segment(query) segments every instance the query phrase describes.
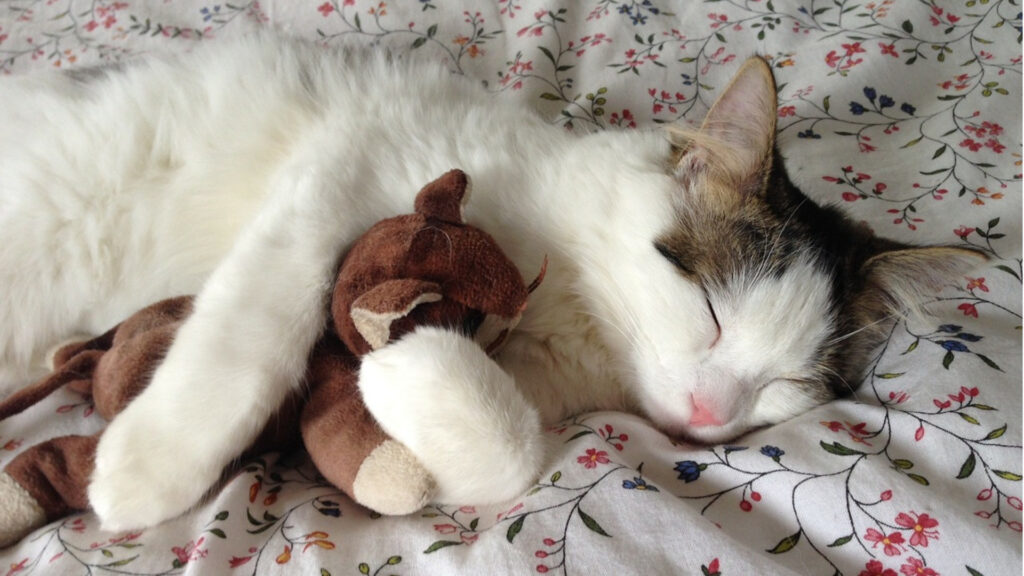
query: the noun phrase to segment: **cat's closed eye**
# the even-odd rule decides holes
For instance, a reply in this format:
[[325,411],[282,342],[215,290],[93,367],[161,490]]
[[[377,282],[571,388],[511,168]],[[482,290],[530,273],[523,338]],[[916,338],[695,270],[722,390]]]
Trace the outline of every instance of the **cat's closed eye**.
[[[654,242],[655,249],[681,272],[692,279],[697,279],[697,275],[688,263],[684,262],[683,258],[664,243],[660,242]],[[705,302],[710,316],[715,326],[715,333],[708,347],[711,348],[716,345],[721,335],[721,327],[719,319],[711,300],[707,295],[707,291],[702,282],[698,281],[705,292]]]
[[709,346],[709,348],[713,348],[718,342],[721,336],[722,329],[714,307],[709,297],[705,297],[705,299],[708,310],[715,325],[716,333]]
[[691,276],[695,274],[692,268],[688,264],[683,261],[682,257],[675,252],[662,242],[655,242],[654,246],[658,252],[678,269],[682,272]]

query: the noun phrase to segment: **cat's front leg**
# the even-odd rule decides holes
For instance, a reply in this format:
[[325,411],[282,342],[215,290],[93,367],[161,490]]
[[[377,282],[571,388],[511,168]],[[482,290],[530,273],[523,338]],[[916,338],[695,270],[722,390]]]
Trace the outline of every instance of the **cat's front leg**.
[[88,491],[89,501],[107,530],[148,527],[186,511],[217,481],[225,466],[250,444],[285,397],[300,382],[310,349],[323,328],[326,297],[334,274],[339,253],[377,215],[338,210],[338,200],[331,197],[324,180],[308,170],[281,189],[274,190],[254,222],[245,229],[232,251],[214,272],[196,299],[194,313],[185,323],[147,389],[112,422],[98,445],[95,470]]
[[410,449],[437,482],[437,502],[459,504],[486,504],[507,501],[521,494],[535,482],[544,464],[545,448],[538,411],[520,393],[513,378],[488,357],[478,344],[460,334],[432,327],[420,327],[412,333],[365,356],[362,361],[359,384],[367,407],[387,433]]

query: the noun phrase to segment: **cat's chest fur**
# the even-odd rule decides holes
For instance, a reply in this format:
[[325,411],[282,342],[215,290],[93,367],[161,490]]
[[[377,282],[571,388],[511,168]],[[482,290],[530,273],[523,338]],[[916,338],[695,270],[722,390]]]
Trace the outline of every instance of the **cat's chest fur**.
[[588,304],[569,287],[575,275],[575,267],[554,262],[543,284],[532,295],[522,322],[512,334],[498,357],[499,364],[516,378],[518,386],[540,412],[543,421],[549,423],[584,411],[601,409],[626,410],[632,408],[633,401],[622,384],[619,369],[612,353],[604,343],[597,324],[601,320],[588,311]]

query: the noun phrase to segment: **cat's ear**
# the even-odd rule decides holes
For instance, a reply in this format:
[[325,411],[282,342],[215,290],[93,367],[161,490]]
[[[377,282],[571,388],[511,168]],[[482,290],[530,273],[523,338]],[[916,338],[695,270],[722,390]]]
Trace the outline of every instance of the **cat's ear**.
[[777,104],[775,83],[768,63],[760,57],[752,57],[746,61],[709,111],[698,133],[691,135],[689,143],[678,155],[676,174],[681,180],[692,179],[695,174],[703,174],[741,192],[760,193],[772,160],[776,126],[776,110]]
[[924,320],[928,316],[923,312],[922,305],[939,292],[945,284],[958,283],[961,277],[986,263],[989,257],[975,250],[957,247],[934,246],[936,247],[902,248],[885,251],[868,259],[861,267],[865,289],[862,298],[873,300],[885,310],[885,314],[900,314],[905,311],[918,320]]

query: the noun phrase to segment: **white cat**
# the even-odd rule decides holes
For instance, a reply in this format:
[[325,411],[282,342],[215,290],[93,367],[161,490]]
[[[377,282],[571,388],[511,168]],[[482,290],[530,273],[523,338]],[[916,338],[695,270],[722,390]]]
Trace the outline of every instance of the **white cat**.
[[713,109],[700,133],[688,138],[666,131],[571,134],[435,65],[358,50],[345,52],[267,36],[214,45],[182,57],[145,59],[113,70],[3,78],[0,87],[0,394],[32,377],[46,349],[78,333],[97,334],[148,303],[180,293],[198,293],[195,310],[148,389],[112,423],[99,446],[89,498],[107,529],[150,526],[194,506],[302,377],[307,354],[324,326],[325,302],[341,251],[375,220],[406,211],[421,186],[453,167],[465,170],[475,183],[466,219],[494,236],[527,277],[549,257],[548,275],[496,363],[458,333],[424,328],[366,357],[360,378],[367,404],[386,431],[413,451],[437,481],[439,502],[482,503],[511,499],[535,480],[544,463],[541,425],[584,410],[623,409],[644,413],[667,432],[705,441],[721,441],[756,426],[780,422],[848,389],[896,303],[911,304],[947,276],[981,261],[973,252],[946,248],[912,249],[873,238],[837,213],[808,202],[788,181],[774,149],[776,99],[769,69],[759,58],[747,62]]

